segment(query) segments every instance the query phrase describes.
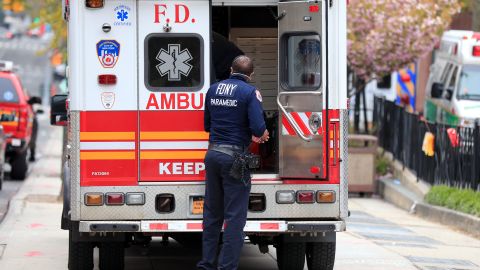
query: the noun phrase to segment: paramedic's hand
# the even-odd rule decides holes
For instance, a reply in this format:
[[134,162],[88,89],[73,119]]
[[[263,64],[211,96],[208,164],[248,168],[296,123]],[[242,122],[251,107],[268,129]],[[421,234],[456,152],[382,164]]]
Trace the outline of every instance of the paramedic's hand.
[[252,141],[256,143],[263,143],[269,140],[269,134],[268,130],[265,130],[264,135],[263,133],[262,137],[258,137],[252,136]]

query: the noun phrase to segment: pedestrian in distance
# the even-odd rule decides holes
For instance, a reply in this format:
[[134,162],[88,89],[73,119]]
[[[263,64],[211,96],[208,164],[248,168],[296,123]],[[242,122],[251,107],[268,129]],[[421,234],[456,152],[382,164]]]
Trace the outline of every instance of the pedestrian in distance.
[[[197,264],[198,269],[209,270],[217,269],[226,270],[234,270],[238,268],[239,259],[245,236],[243,230],[246,223],[249,197],[251,186],[250,172],[248,170],[248,147],[252,141],[262,143],[269,140],[269,135],[264,120],[260,93],[255,87],[249,84],[254,69],[252,60],[246,56],[238,56],[233,60],[230,78],[213,84],[209,89],[206,95],[204,118],[204,125],[205,131],[209,132],[209,149],[205,157],[206,173],[205,203],[203,217],[203,228],[202,260]],[[223,239],[223,246],[217,259],[217,252],[222,228],[224,228]]]

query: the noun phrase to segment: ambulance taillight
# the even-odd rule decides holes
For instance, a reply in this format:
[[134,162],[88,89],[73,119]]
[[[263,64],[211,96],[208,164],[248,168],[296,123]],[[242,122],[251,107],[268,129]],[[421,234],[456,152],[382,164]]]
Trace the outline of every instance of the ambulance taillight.
[[125,202],[125,198],[123,193],[108,193],[105,195],[106,199],[106,204],[109,205],[123,205]]
[[475,57],[480,57],[480,45],[476,46],[473,46],[472,55]]
[[297,203],[302,204],[314,203],[315,201],[315,192],[313,191],[297,191]]
[[117,76],[112,74],[103,74],[98,76],[98,83],[101,85],[115,85],[117,82]]
[[86,2],[85,3],[87,8],[103,8],[104,6],[104,0],[86,0]]

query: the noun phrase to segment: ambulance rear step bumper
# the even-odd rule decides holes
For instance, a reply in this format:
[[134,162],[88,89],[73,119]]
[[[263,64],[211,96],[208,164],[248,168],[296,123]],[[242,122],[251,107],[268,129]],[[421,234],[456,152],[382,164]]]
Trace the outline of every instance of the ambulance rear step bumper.
[[[202,220],[154,221],[150,220],[148,221],[79,221],[79,232],[144,232],[148,233],[179,232],[202,232]],[[346,225],[344,220],[332,221],[296,221],[260,220],[248,220],[244,229],[245,232],[271,232],[275,233],[306,232],[341,232],[346,230]]]

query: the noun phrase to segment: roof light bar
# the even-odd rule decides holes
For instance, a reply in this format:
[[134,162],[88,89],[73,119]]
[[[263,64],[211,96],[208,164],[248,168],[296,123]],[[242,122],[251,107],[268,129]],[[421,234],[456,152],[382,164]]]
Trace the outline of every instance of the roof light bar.
[[6,72],[10,72],[14,70],[13,69],[14,67],[13,62],[9,61],[0,61],[0,71]]

